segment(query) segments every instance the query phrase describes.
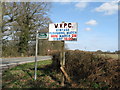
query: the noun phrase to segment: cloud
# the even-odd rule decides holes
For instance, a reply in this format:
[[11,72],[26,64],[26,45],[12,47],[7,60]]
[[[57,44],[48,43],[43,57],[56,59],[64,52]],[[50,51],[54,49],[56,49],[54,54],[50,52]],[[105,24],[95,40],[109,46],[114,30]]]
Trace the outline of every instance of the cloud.
[[83,9],[87,7],[88,3],[86,2],[80,2],[76,4],[75,3],[75,7],[80,8],[78,9]]
[[118,10],[118,3],[116,2],[107,2],[105,3],[104,3],[100,6],[96,8],[95,9],[96,12],[104,12],[104,15],[110,15],[115,14]]
[[94,25],[93,26],[97,24],[97,21],[92,19],[92,20],[89,21],[84,24],[90,25]]
[[91,28],[88,27],[88,28],[83,29],[86,31],[91,31]]

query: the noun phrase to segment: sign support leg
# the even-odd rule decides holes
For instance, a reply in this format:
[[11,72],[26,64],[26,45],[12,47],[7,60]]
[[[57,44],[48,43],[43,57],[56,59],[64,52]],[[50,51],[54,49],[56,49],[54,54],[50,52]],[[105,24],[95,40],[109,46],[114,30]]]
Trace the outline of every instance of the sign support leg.
[[[61,63],[60,61],[61,67],[64,67],[65,65],[65,56],[64,47],[64,43],[66,42],[62,41],[62,46],[61,59]],[[64,82],[65,84],[65,78],[63,73],[62,76],[61,86],[65,86]]]
[[34,76],[34,80],[38,79],[37,78],[37,58],[38,46],[38,29],[36,32],[36,45],[35,58],[35,69]]

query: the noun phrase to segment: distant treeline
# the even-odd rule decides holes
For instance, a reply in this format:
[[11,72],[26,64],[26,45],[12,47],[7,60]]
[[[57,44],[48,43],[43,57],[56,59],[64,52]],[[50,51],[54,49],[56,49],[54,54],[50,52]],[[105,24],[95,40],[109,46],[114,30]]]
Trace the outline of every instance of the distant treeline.
[[[19,46],[17,41],[12,40],[8,40],[6,44],[2,46],[2,57],[11,57],[26,56],[35,56],[35,41],[28,44],[28,47],[26,51],[24,52],[26,53],[23,53],[19,52]],[[61,47],[62,43],[60,41],[50,42],[47,40],[39,40],[38,43],[38,55],[43,55],[41,56],[45,55],[49,55],[53,52],[56,51],[60,51],[61,49]],[[23,47],[24,49],[24,46]]]
[[120,54],[120,50],[112,52],[108,51],[97,50],[96,53],[101,54]]

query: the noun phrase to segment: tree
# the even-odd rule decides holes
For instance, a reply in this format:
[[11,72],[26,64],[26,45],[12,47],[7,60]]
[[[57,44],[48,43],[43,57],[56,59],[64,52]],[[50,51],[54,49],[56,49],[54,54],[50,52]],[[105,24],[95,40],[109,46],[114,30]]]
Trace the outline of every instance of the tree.
[[100,54],[104,53],[100,50],[95,51],[99,54]]
[[[0,7],[0,56],[2,56],[2,31],[1,33],[2,25],[2,7]],[[0,1],[0,6],[2,6],[2,3]]]
[[117,54],[120,54],[120,50],[118,50],[113,53]]
[[[48,14],[50,7],[50,3],[44,2],[10,2],[12,3],[8,2],[10,3],[4,3],[2,4],[4,9],[3,10],[3,26],[2,33],[4,33],[4,36],[2,36],[6,39],[5,40],[9,38],[10,38],[10,36],[15,37],[10,40],[18,41],[17,42],[18,48],[18,52],[20,52],[22,54],[26,55],[28,52],[29,43],[31,43],[35,40],[36,30],[40,30],[45,28],[48,27],[48,23],[52,22],[51,21],[49,17],[48,18]],[[9,27],[13,29],[8,30],[7,28]],[[7,33],[7,37],[5,38],[5,37],[5,33]]]

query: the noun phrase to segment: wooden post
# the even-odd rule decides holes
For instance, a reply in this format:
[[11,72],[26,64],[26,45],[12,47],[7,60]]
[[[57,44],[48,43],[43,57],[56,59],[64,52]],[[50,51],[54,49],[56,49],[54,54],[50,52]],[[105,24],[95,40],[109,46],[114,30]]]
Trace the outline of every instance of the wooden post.
[[[72,87],[77,87],[77,84],[72,81],[66,72],[64,68],[65,67],[60,67],[61,70],[64,75],[64,80],[66,76],[66,80],[67,79],[70,84],[71,82]],[[63,84],[64,86],[64,83]]]
[[[65,50],[64,52],[65,43],[63,39],[62,43],[62,47],[61,56],[60,66],[61,64],[60,70],[61,68],[62,66],[64,69],[65,65]],[[64,82],[65,82],[64,72],[63,74],[62,72],[62,77],[61,86],[65,86]],[[63,20],[62,23],[65,23]]]
[[68,75],[64,69],[65,68],[61,67],[60,68],[68,81],[70,84],[72,82]]
[[65,64],[65,58],[64,45],[64,41],[62,41],[62,48],[61,57],[62,55],[61,60],[61,66],[64,66]]
[[[61,58],[61,62],[60,60],[61,67],[64,67],[65,65],[65,58],[64,45],[64,41],[62,41],[62,45]],[[61,86],[66,86],[64,85],[65,79],[64,74],[62,72],[62,77]]]

